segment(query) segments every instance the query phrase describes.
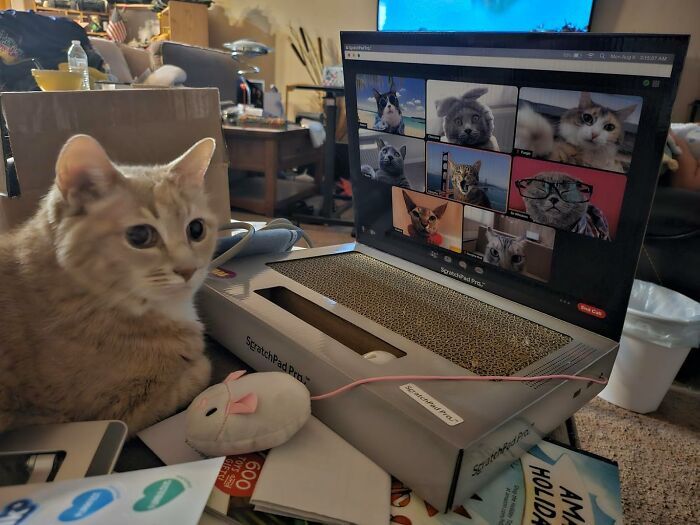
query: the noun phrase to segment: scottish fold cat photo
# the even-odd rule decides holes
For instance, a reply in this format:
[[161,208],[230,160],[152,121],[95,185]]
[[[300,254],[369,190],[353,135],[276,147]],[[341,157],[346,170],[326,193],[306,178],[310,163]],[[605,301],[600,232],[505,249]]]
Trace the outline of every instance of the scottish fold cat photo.
[[495,151],[509,152],[512,150],[517,102],[517,87],[508,86],[429,80],[427,84],[427,93],[428,99],[426,132],[430,138],[453,144]]

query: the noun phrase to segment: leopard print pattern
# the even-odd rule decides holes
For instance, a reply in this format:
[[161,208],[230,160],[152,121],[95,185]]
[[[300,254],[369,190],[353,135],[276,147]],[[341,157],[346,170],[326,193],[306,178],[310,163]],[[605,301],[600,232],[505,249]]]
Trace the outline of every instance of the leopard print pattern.
[[347,253],[270,263],[272,269],[332,300],[478,375],[512,375],[571,342],[570,337],[400,269],[358,252]]

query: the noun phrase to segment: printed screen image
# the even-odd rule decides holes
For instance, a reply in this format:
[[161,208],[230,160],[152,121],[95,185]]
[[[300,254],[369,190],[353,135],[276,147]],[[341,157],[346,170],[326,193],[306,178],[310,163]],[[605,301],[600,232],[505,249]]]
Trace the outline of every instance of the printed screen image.
[[463,251],[486,263],[515,274],[544,282],[549,281],[556,234],[553,228],[471,207],[465,205],[463,227]]
[[428,195],[403,189],[398,187],[393,187],[392,194],[393,226],[396,231],[416,241],[429,245],[444,248],[454,252],[461,253],[462,239],[462,225],[463,217],[462,206],[456,203]]
[[359,129],[361,172],[363,176],[377,182],[419,191],[425,191],[425,144],[423,140],[369,130]]
[[345,32],[341,34],[348,120],[348,142],[357,242],[455,281],[455,289],[491,294],[614,340],[619,340],[656,186],[672,105],[689,39],[680,35],[635,35],[504,33],[439,33]]
[[515,148],[530,153],[535,157],[564,163],[624,173],[629,172],[642,106],[642,99],[638,97],[585,92],[531,88],[522,88],[520,95],[520,105],[518,113]]
[[615,238],[627,180],[625,176],[607,172],[531,159],[514,157],[509,203],[509,209],[516,215],[550,227],[608,241]]
[[510,178],[511,156],[483,150],[460,147],[444,143],[428,142],[426,147],[427,161],[427,186],[428,192],[442,197],[504,213],[507,209],[507,197]]
[[357,75],[356,80],[357,106],[358,120],[361,127],[382,132],[423,138],[425,134],[425,81],[420,79],[378,75]]
[[511,152],[513,145],[513,135],[515,127],[518,96],[518,87],[471,83],[429,80],[427,86],[426,132],[429,137],[445,142],[466,146],[504,152]]

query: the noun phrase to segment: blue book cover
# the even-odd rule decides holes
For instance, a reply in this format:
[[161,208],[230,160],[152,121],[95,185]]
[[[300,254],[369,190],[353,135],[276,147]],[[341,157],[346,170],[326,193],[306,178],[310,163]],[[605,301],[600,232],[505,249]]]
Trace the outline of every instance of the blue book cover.
[[399,482],[392,483],[392,523],[407,525],[521,525],[527,524],[548,525],[619,525],[623,524],[618,466],[612,461],[547,441],[542,441],[476,494],[449,513],[442,514],[425,502],[421,500]]

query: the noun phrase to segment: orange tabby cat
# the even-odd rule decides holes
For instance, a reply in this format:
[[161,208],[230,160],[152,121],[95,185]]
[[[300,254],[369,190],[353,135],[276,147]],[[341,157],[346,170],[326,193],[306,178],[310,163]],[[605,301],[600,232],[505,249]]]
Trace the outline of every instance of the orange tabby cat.
[[215,243],[217,222],[207,205],[203,180],[215,146],[213,138],[203,139],[172,163],[162,166],[115,166],[96,140],[84,134],[68,139],[57,159],[55,182],[35,216],[15,231],[0,238],[0,430],[31,424],[94,419],[122,419],[132,433],[173,413],[208,386],[211,365],[203,353],[202,326],[193,307],[193,295],[204,280]]

